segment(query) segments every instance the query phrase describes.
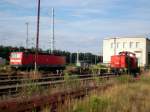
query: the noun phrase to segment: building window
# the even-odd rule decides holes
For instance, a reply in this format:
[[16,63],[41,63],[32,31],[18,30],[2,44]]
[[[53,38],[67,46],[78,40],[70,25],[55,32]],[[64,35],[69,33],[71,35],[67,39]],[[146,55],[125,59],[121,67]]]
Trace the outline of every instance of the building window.
[[140,42],[136,42],[136,48],[139,48]]
[[117,44],[117,48],[119,48],[119,43],[120,45],[119,41]]
[[126,46],[126,42],[123,42],[123,48],[127,47]]
[[111,48],[113,48],[113,43],[111,43]]
[[133,46],[133,42],[130,42],[130,48],[134,47]]

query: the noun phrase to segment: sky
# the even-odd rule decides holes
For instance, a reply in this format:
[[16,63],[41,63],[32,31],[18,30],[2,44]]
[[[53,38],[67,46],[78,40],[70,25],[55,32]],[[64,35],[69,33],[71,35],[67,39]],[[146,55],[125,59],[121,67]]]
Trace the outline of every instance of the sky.
[[[103,39],[108,37],[140,35],[146,35],[150,34],[150,0],[41,0],[41,7],[40,30],[40,47],[44,49],[50,49],[50,41],[52,37],[51,31],[52,27],[51,18],[52,20],[51,11],[53,7],[55,10],[55,45],[56,49],[69,51],[72,52],[90,52],[96,54],[102,53],[102,49]],[[0,40],[1,38],[0,44],[2,45],[21,46],[25,46],[26,37],[26,22],[30,23],[29,24],[29,43],[28,47],[32,47],[35,46],[36,30],[37,0],[0,0]]]

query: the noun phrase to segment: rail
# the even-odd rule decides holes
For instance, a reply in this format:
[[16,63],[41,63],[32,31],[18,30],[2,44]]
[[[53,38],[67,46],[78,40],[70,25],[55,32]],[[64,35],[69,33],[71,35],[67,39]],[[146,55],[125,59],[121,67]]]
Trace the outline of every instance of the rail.
[[[34,80],[30,80],[31,82],[31,83],[29,82],[28,84],[28,79],[25,79],[21,81],[17,80],[6,80],[0,81],[0,96],[5,96],[3,95],[7,96],[7,95],[9,96],[19,93],[19,91],[25,87],[29,87],[33,85],[33,84],[37,86],[42,86],[44,87],[58,85],[63,84],[65,82],[64,77],[65,76],[60,76],[62,77],[47,77],[39,79]],[[85,81],[94,80],[94,76],[93,78],[90,74],[86,75],[80,75],[79,78],[75,78],[75,80],[82,81],[82,82]],[[116,76],[114,75],[108,75],[104,76],[100,76],[100,78],[108,78]],[[73,77],[75,76],[70,76]]]
[[[15,98],[3,101],[0,101],[0,111],[9,112],[20,112],[31,111],[36,109],[37,112],[40,112],[42,107],[46,105],[50,105],[51,107],[51,112],[56,112],[57,110],[57,106],[58,104],[62,104],[65,100],[65,97],[69,96],[71,98],[79,98],[84,96],[89,93],[88,92],[93,90],[99,88],[102,90],[106,89],[113,85],[107,84],[102,84],[98,86],[96,85],[89,86],[82,88],[79,87],[77,90],[65,91],[61,92],[57,92],[53,94],[47,95],[40,95],[33,96],[29,98],[19,99],[21,98]],[[117,77],[115,76],[105,76],[101,78],[105,78],[108,79],[114,77]],[[88,78],[86,79],[78,79],[81,80],[93,80],[93,78]],[[59,83],[63,83],[60,81],[58,81],[53,83]]]

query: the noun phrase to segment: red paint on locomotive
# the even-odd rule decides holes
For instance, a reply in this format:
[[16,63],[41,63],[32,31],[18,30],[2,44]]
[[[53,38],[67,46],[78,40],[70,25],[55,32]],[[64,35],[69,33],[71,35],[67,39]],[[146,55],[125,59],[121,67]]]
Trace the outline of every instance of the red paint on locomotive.
[[125,68],[136,69],[137,67],[137,59],[135,54],[131,52],[125,51],[124,52],[120,52],[119,55],[117,55],[111,56],[111,68],[124,69]]
[[[66,63],[66,60],[64,56],[57,56],[50,54],[38,54],[37,60],[37,64],[40,68],[40,66],[45,67],[43,66],[48,67],[64,67]],[[22,52],[12,52],[10,58],[10,65],[15,66],[34,66],[35,60],[35,54]]]

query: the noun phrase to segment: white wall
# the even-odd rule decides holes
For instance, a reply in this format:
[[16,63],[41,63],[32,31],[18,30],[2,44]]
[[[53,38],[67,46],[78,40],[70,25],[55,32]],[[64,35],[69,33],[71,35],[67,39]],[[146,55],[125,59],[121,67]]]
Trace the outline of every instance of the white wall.
[[[115,54],[115,51],[117,55],[119,52],[126,51],[134,52],[139,60],[139,63],[137,63],[141,66],[144,66],[146,63],[147,54],[146,51],[146,40],[148,40],[144,37],[125,37],[121,38],[117,37],[116,38],[112,38],[103,40],[103,62],[106,63],[110,63],[110,60],[111,56]],[[112,45],[113,43],[113,47]],[[116,49],[115,47],[116,45]]]

